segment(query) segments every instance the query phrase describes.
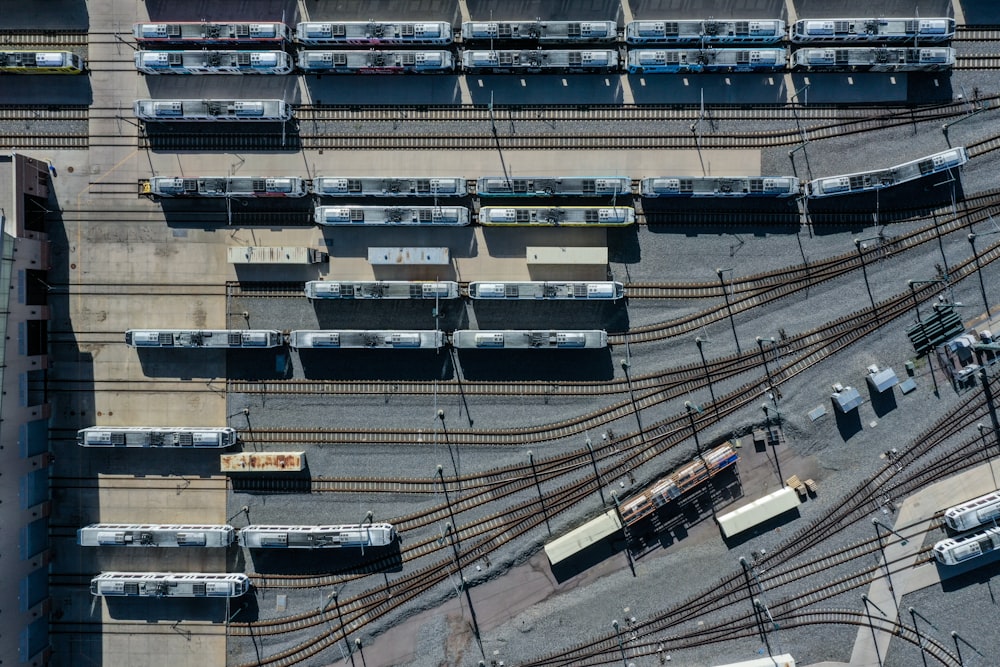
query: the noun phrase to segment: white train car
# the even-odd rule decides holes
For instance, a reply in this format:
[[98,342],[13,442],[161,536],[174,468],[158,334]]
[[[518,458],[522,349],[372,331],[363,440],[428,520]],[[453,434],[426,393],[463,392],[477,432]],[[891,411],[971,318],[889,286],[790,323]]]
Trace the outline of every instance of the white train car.
[[948,41],[954,37],[956,23],[954,19],[946,17],[921,18],[917,17],[905,18],[826,18],[798,20],[790,31],[790,41],[799,43],[816,42],[840,42],[844,43],[864,41],[883,43],[916,41],[935,42]]
[[452,52],[443,50],[429,51],[394,51],[380,50],[358,51],[332,51],[300,50],[297,61],[299,68],[306,73],[387,74],[420,73],[445,73],[454,71],[455,64]]
[[617,23],[613,21],[552,21],[531,20],[527,21],[513,21],[463,22],[461,30],[464,42],[504,41],[528,41],[543,44],[574,44],[614,42],[617,38]]
[[786,23],[781,19],[762,19],[760,20],[641,20],[629,22],[626,26],[625,33],[626,43],[631,45],[658,44],[670,45],[675,44],[717,44],[740,43],[769,44],[781,42],[785,38]]
[[791,488],[786,486],[779,489],[733,511],[718,516],[717,521],[723,535],[727,539],[745,531],[756,527],[778,516],[797,508],[799,504],[798,494]]
[[240,530],[238,536],[239,545],[252,549],[269,548],[373,548],[389,546],[396,540],[397,534],[393,525],[386,523],[362,523],[342,525],[250,525]]
[[228,547],[236,537],[234,527],[227,525],[175,525],[153,524],[92,524],[77,530],[77,544],[81,546],[169,547]]
[[237,442],[237,431],[230,427],[105,427],[84,428],[78,431],[77,440],[78,445],[86,447],[174,447],[223,448],[231,446]]
[[431,178],[411,177],[386,178],[376,177],[327,177],[321,176],[314,179],[312,185],[313,193],[320,196],[341,197],[456,197],[468,195],[466,180],[459,177],[435,177]]
[[179,99],[165,100],[143,99],[135,101],[133,109],[135,115],[139,120],[150,121],[189,122],[223,121],[264,122],[288,121],[293,117],[292,106],[280,99],[248,99],[244,100],[214,99]]
[[945,521],[952,530],[959,531],[971,530],[985,524],[991,523],[995,525],[1000,513],[1000,489],[949,508],[945,512]]
[[617,50],[485,50],[462,50],[462,69],[469,73],[617,73],[619,66],[619,56]]
[[174,74],[232,74],[237,75],[260,74],[273,74],[280,75],[290,73],[294,67],[294,61],[291,55],[283,51],[157,51],[139,50],[134,53],[134,63],[137,71],[151,75]]
[[869,171],[817,179],[806,183],[808,197],[817,198],[877,190],[907,182],[964,165],[969,160],[965,147],[956,147],[886,169]]
[[607,331],[598,330],[553,331],[549,330],[459,330],[452,333],[452,345],[459,349],[601,349],[607,347]]
[[628,177],[606,176],[558,176],[554,177],[540,176],[520,176],[516,177],[494,176],[478,178],[476,186],[477,194],[481,197],[541,197],[564,196],[610,196],[631,194],[631,181]]
[[289,346],[296,349],[330,348],[337,349],[438,349],[444,345],[444,335],[441,331],[433,330],[401,331],[393,330],[296,330],[289,333]]
[[329,45],[334,44],[353,45],[447,45],[453,42],[452,26],[448,22],[392,22],[356,21],[354,22],[305,22],[297,24],[295,38],[297,42],[306,45]]
[[486,226],[579,226],[586,227],[627,226],[635,223],[635,209],[626,206],[594,207],[519,207],[484,207],[479,210],[479,224]]
[[469,283],[468,292],[470,298],[486,300],[514,300],[541,299],[564,300],[618,300],[624,296],[624,283],[611,281],[589,282],[581,281],[559,282],[533,281],[509,282],[488,282],[476,281]]
[[453,281],[307,281],[305,285],[305,296],[310,299],[454,299],[460,296],[458,283]]
[[745,661],[714,666],[717,667],[796,667],[796,662],[793,656],[789,654],[782,654],[765,657],[767,658],[757,658]]
[[800,180],[793,176],[729,177],[690,177],[664,176],[642,179],[640,183],[640,195],[647,198],[668,197],[786,197],[797,196],[800,191]]
[[128,330],[125,334],[125,343],[130,346],[140,348],[272,348],[283,344],[283,337],[280,331],[274,330]]
[[384,225],[392,226],[401,225],[429,226],[433,225],[462,226],[468,225],[470,220],[469,208],[457,206],[398,206],[392,207],[365,205],[346,205],[344,206],[316,206],[314,213],[314,219],[317,224],[327,226]]
[[934,555],[937,561],[943,565],[956,565],[982,556],[1000,548],[1000,527],[990,527],[960,536],[939,541],[933,547]]
[[250,584],[247,575],[240,573],[171,573],[146,572],[105,572],[91,580],[91,594],[95,596],[168,597],[205,597],[228,598],[240,597],[248,591]]
[[729,48],[708,48],[706,49],[633,49],[628,52],[627,61],[627,72],[634,74],[721,72],[771,72],[783,70],[786,66],[787,52],[784,48],[767,48],[751,49]]
[[305,180],[299,177],[230,177],[208,177],[192,178],[170,177],[154,177],[148,180],[148,194],[160,197],[228,197],[237,198],[276,197],[304,197],[309,193]]
[[133,36],[140,45],[181,45],[252,44],[265,43],[279,45],[291,40],[291,31],[288,25],[278,22],[200,22],[149,23],[136,23],[133,27]]
[[791,65],[793,69],[812,71],[861,71],[884,72],[937,71],[950,69],[956,64],[956,50],[949,47],[898,48],[870,47],[800,48],[792,54]]

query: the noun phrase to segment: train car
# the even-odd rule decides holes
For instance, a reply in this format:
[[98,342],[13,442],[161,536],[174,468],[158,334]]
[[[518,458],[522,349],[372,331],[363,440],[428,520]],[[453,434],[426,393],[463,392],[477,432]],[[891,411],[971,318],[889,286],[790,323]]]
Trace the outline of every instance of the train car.
[[619,58],[617,50],[462,50],[462,69],[469,73],[584,73],[617,72],[619,67]]
[[81,546],[169,547],[228,547],[236,537],[234,527],[227,525],[172,525],[150,524],[92,524],[77,530],[77,544]]
[[84,61],[81,56],[69,51],[12,51],[0,51],[0,74],[79,74],[85,71]]
[[299,68],[306,73],[385,74],[422,73],[445,73],[454,71],[455,62],[451,52],[442,50],[430,51],[388,51],[384,50],[354,51],[332,51],[300,50],[297,61]]
[[307,281],[305,285],[305,296],[310,299],[453,299],[460,297],[458,283],[453,281],[428,282],[424,281]]
[[214,448],[222,449],[231,446],[237,442],[237,433],[232,427],[89,427],[78,431],[77,444],[84,447],[181,447]]
[[169,573],[147,572],[105,572],[91,580],[91,594],[95,596],[168,597],[207,597],[230,598],[240,597],[249,590],[249,577],[241,573]]
[[624,285],[619,282],[608,281],[596,282],[555,282],[533,281],[511,282],[477,282],[469,282],[468,291],[469,297],[473,299],[494,300],[500,299],[515,300],[533,299],[618,300],[624,296]]
[[481,208],[479,214],[479,223],[485,226],[577,226],[591,227],[614,226],[626,226],[635,223],[635,209],[624,206],[602,207],[577,207],[506,207],[502,208],[490,207]]
[[234,22],[201,22],[148,23],[136,23],[133,27],[133,35],[138,44],[143,46],[152,45],[160,45],[271,44],[279,46],[291,40],[291,31],[288,25],[280,22],[258,22],[254,23]]
[[707,480],[738,461],[738,456],[730,443],[726,442],[676,470],[669,475],[658,480],[640,493],[621,502],[619,506],[622,518],[626,525],[632,525],[651,515],[660,508],[679,497],[684,493],[699,486]]
[[794,658],[791,654],[781,654],[779,655],[770,655],[766,658],[758,658],[722,665],[717,665],[714,667],[796,667],[796,662]]
[[921,40],[931,42],[949,41],[954,37],[956,21],[949,17],[926,18],[912,17],[914,18],[837,18],[803,19],[794,23],[790,32],[790,40],[797,43],[820,42],[852,42],[867,41],[883,43]]
[[793,176],[729,177],[687,177],[666,176],[642,179],[640,183],[640,194],[646,198],[669,197],[786,197],[797,196],[800,192],[800,180]]
[[384,225],[407,225],[428,226],[433,225],[464,226],[470,224],[469,208],[457,206],[400,206],[394,207],[349,205],[347,206],[319,206],[315,208],[314,219],[317,224],[325,226]]
[[150,75],[173,74],[234,74],[238,75],[255,74],[289,74],[295,65],[291,55],[283,51],[156,51],[139,50],[134,53],[134,63],[137,71]]
[[138,348],[272,348],[283,344],[282,332],[275,330],[128,330],[125,334],[126,345]]
[[945,521],[952,530],[963,531],[974,529],[984,524],[991,523],[996,524],[997,519],[1000,515],[1000,489],[949,508],[945,512]]
[[783,48],[742,49],[738,48],[710,48],[704,49],[637,49],[628,51],[627,64],[627,71],[634,74],[704,72],[750,72],[763,71],[770,72],[782,70],[786,67],[787,51]]
[[149,121],[192,122],[216,121],[273,122],[290,120],[293,115],[291,106],[282,100],[275,99],[235,100],[181,99],[165,100],[142,99],[135,102],[133,107],[135,116],[140,120]]
[[800,501],[796,492],[791,488],[786,486],[737,509],[717,517],[717,522],[724,537],[729,539],[738,534],[756,527],[792,510],[797,510]]
[[453,43],[452,24],[444,22],[391,22],[357,21],[355,22],[305,22],[297,24],[295,38],[298,43],[306,45],[328,45],[332,44],[351,45],[447,45]]
[[468,195],[466,180],[459,177],[434,177],[430,178],[412,177],[385,178],[377,177],[322,177],[313,178],[312,187],[313,193],[320,196],[343,197],[455,197]]
[[459,330],[452,333],[452,345],[459,349],[601,349],[607,347],[607,331],[598,330],[553,331],[549,330]]
[[393,525],[386,523],[365,523],[359,524],[333,525],[249,525],[239,531],[238,538],[240,546],[253,549],[266,548],[368,548],[389,546],[396,540],[397,534]]
[[1000,548],[1000,527],[994,526],[953,538],[947,538],[936,543],[933,548],[935,559],[943,565],[956,565],[982,556]]
[[812,71],[862,71],[885,72],[929,71],[940,71],[952,68],[956,61],[955,49],[948,47],[919,48],[845,47],[827,48],[804,48],[796,50],[792,55],[790,64],[793,69]]
[[817,198],[879,190],[964,165],[969,160],[965,147],[955,147],[935,154],[886,169],[816,179],[806,184],[808,198]]
[[302,197],[308,194],[306,183],[301,177],[231,177],[209,177],[191,178],[169,177],[154,177],[149,180],[148,194],[159,197],[211,197],[215,198]]
[[432,330],[403,331],[391,330],[296,330],[289,333],[289,346],[296,349],[330,348],[337,349],[439,349],[446,343],[442,331]]
[[498,197],[502,196],[523,197],[582,196],[610,196],[631,194],[631,181],[628,177],[608,176],[560,176],[554,177],[540,176],[536,177],[530,176],[507,177],[503,176],[486,176],[478,179],[476,186],[477,194],[481,197]]
[[775,19],[755,20],[645,20],[631,21],[625,27],[625,43],[632,45],[659,44],[667,45],[680,44],[701,44],[705,45],[737,43],[773,44],[782,41],[785,36],[786,25],[783,20]]
[[285,452],[270,451],[266,452],[244,452],[220,455],[220,471],[226,473],[246,473],[250,474],[289,473],[301,472],[306,469],[306,455],[304,451],[291,451]]
[[464,42],[506,41],[528,41],[543,44],[577,44],[614,42],[617,38],[617,23],[613,21],[593,21],[589,22],[569,21],[552,21],[530,20],[529,21],[479,22],[463,22],[461,30]]

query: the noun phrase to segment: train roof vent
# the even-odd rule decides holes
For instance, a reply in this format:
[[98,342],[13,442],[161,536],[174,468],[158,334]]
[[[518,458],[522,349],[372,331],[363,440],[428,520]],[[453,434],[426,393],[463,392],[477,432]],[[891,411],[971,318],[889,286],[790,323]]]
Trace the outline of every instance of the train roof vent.
[[139,584],[136,582],[125,582],[123,588],[125,595],[139,595]]
[[194,437],[193,433],[189,432],[178,432],[175,437],[178,445],[186,447],[194,446]]
[[122,446],[126,444],[126,438],[124,433],[120,432],[112,432],[110,435],[110,441],[113,446]]
[[575,284],[572,286],[574,298],[586,298],[590,291],[590,284]]
[[229,332],[227,336],[227,342],[230,347],[237,347],[241,346],[242,342],[242,333],[238,332]]
[[194,582],[192,585],[192,591],[194,596],[207,596],[207,582]]

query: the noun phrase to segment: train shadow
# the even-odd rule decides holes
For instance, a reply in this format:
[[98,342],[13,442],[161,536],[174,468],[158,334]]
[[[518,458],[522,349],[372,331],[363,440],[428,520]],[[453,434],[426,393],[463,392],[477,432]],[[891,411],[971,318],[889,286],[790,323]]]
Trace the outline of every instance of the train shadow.
[[319,329],[357,329],[432,330],[437,328],[446,331],[462,328],[469,319],[463,302],[458,299],[435,300],[431,299],[395,300],[373,299],[317,299],[312,302]]
[[185,199],[161,198],[157,200],[168,226],[176,229],[175,236],[183,236],[185,228],[217,232],[221,226],[228,227],[268,226],[278,231],[285,227],[313,226],[312,202],[309,197],[298,198],[238,199]]
[[[169,622],[198,621],[216,623],[224,623],[227,617],[233,600],[226,598],[179,598],[159,597],[150,599],[121,597],[105,597],[104,600],[109,618],[124,620],[143,620],[148,623]],[[174,631],[183,636],[187,636],[190,632],[175,624]]]
[[609,380],[615,377],[611,351],[607,349],[593,350],[482,350],[464,349],[458,351],[464,378],[468,380],[485,381],[550,380],[579,381],[594,381]]
[[801,514],[799,507],[794,507],[786,511],[737,534],[728,538],[723,536],[723,543],[731,550],[758,536],[779,528],[799,518]]
[[472,302],[479,329],[533,329],[537,328],[554,329],[602,329],[612,332],[628,332],[629,322],[627,303],[623,298],[616,301],[536,300],[492,300],[480,299]]
[[934,561],[941,584],[941,591],[950,592],[961,590],[972,586],[985,584],[988,588],[990,599],[996,604],[997,598],[993,591],[992,580],[996,575],[997,565],[1000,561],[1000,551],[994,551],[955,565],[943,565],[935,559]]
[[[461,103],[460,75],[439,74],[415,75],[311,74],[301,76],[314,104],[353,105],[407,105],[457,105]],[[405,110],[400,109],[398,121],[402,121],[419,116],[419,111]],[[360,128],[365,122],[359,107],[359,119],[355,125]],[[310,128],[309,122],[305,121],[305,130]],[[394,123],[391,130],[395,131],[397,127]]]
[[300,349],[298,354],[303,376],[311,380],[348,380],[419,381],[450,380],[456,375],[450,354],[445,350],[331,350]]
[[952,101],[954,94],[950,72],[909,73],[905,72],[888,73],[880,72],[810,72],[791,72],[793,90],[802,92],[801,103],[806,104],[826,104],[849,105],[900,103],[898,104],[945,102]]
[[796,233],[799,229],[801,219],[796,198],[792,197],[775,199],[763,198],[746,198],[730,199],[657,197],[643,200],[643,209],[650,232],[664,232],[683,233],[689,236],[696,236],[700,233],[718,233],[714,226],[721,225],[746,233],[763,234],[762,226],[770,233]]
[[297,121],[293,120],[286,122],[252,122],[243,124],[207,122],[148,122],[144,124],[145,131],[140,138],[153,151],[212,153],[248,152],[295,153],[303,149]]
[[372,547],[362,550],[353,548],[325,549],[250,549],[250,560],[257,574],[289,575],[350,575],[369,574],[375,572],[400,572],[403,568],[399,539],[391,545],[384,547]]
[[[700,105],[703,99],[706,105],[762,105],[785,104],[786,94],[781,73],[748,72],[723,74],[707,73],[658,73],[628,74],[627,78],[636,104],[672,104]],[[701,127],[701,132],[710,133],[711,109],[707,109],[705,125]]]
[[250,623],[259,620],[260,616],[260,601],[258,597],[261,593],[254,587],[250,593],[244,595],[230,602],[229,621],[239,623]]

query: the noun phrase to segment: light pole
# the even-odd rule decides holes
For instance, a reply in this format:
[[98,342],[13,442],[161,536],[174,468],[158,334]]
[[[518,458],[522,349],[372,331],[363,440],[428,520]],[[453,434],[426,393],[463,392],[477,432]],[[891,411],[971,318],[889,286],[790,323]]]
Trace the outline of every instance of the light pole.
[[591,439],[587,436],[585,443],[591,459],[594,470],[595,478],[602,503],[602,507],[607,505],[603,492],[603,484],[601,479],[596,461],[596,458],[593,449]]
[[983,299],[987,322],[989,322],[991,317],[989,304],[986,293],[983,279],[981,271],[981,266],[979,257],[975,243],[976,239],[980,236],[987,236],[1000,234],[1000,229],[983,233],[978,235],[974,232],[970,232],[967,237],[970,243],[972,250],[977,273],[981,290],[981,294]]
[[[775,439],[774,443],[771,447],[773,453],[776,466],[776,469],[779,480],[779,484],[782,483],[783,477],[780,467],[780,463],[777,450],[777,439]],[[769,408],[765,402],[761,406],[766,418],[768,427],[770,426]],[[768,432],[765,439],[765,447],[767,447],[767,441],[771,439],[770,427],[768,428]],[[780,413],[778,413],[777,418],[780,425]],[[775,409],[777,413],[777,408],[775,403]]]
[[750,601],[758,631],[763,642],[767,643],[766,633],[764,629],[761,617],[758,609],[754,602],[749,572],[749,565],[746,559],[741,556],[739,562],[743,569],[744,576],[748,594],[748,601]]
[[544,501],[544,497],[541,490],[533,457],[533,452],[529,450],[527,453],[529,462],[531,468],[543,515],[550,537],[552,533]]
[[356,638],[355,643],[356,651],[361,655],[362,663],[363,667],[367,667],[367,665],[363,650],[363,646],[361,638]]
[[320,612],[324,612],[328,606],[331,599],[332,599],[335,605],[338,618],[341,627],[343,638],[352,666],[355,667],[354,657],[347,639],[346,626],[344,623],[338,599],[338,593],[335,588],[328,596],[327,600]]
[[719,278],[723,293],[727,310],[731,325],[732,330],[738,353],[742,355],[742,351],[736,331],[734,319],[728,292],[724,278],[724,273],[733,271],[733,268],[717,268],[716,272]]
[[615,631],[616,635],[619,645],[623,663],[623,667],[628,667],[627,660],[620,632],[619,622],[616,619],[612,621],[612,625]]
[[469,606],[472,627],[478,646],[483,657],[485,660],[485,653],[482,644],[480,632],[477,619],[468,585],[465,579],[461,565],[459,548],[456,542],[458,536],[457,532],[452,523],[445,524],[444,535],[439,539],[444,539],[444,537],[450,535],[450,541],[452,546],[455,563],[461,585],[466,597],[467,602]]
[[[685,401],[684,405],[689,419],[698,456],[707,470],[709,469],[708,462],[704,459],[700,445],[700,441],[698,437],[698,433],[694,417],[694,412],[702,412],[700,406],[692,405],[689,401]],[[707,483],[710,490],[709,492],[710,506],[714,519],[716,513],[712,496],[714,489],[714,484],[710,478]]]
[[[936,279],[934,280],[908,280],[907,282],[910,288],[911,294],[913,301],[917,321],[923,331],[923,322],[920,315],[919,308],[919,304],[916,295],[916,290],[915,286],[919,284],[933,284],[937,283],[948,284],[945,280]],[[934,347],[932,345],[927,354],[928,363],[930,373],[935,390],[935,395],[940,397],[940,392],[934,371],[933,360]]]
[[[865,594],[861,596],[865,606],[865,610],[872,636],[876,655],[879,667],[883,667],[883,664],[878,645],[877,638],[874,627],[869,607],[869,604],[876,606],[868,598]],[[881,608],[876,607],[881,613]],[[881,615],[885,616],[884,611]]]
[[914,607],[911,606],[907,608],[914,626],[914,630],[917,636],[918,644],[921,651],[922,660],[924,667],[928,666],[927,665],[926,655],[925,651],[923,638],[920,633],[916,622],[916,618],[919,617],[936,630],[937,628],[928,619],[918,612],[916,611]]
[[767,381],[769,390],[771,391],[773,397],[774,387],[766,357],[764,350],[764,343],[769,342],[773,350],[775,343],[775,341],[773,337],[767,339],[757,336],[756,341],[759,347],[762,360],[764,364]]
[[[367,537],[370,541],[371,533],[370,535],[371,524],[373,517],[373,511],[369,510],[359,524],[359,536],[363,526],[366,521],[369,523],[369,532]],[[362,559],[364,556],[364,545],[366,541],[362,540],[361,545],[361,553]]]
[[714,390],[711,377],[703,349],[703,344],[708,341],[700,337],[696,337],[695,341],[697,345],[703,368],[711,397],[713,407],[717,418],[719,409],[714,393]]
[[[772,625],[775,632],[780,629],[779,625],[774,619],[765,602],[758,598],[753,599],[754,605],[764,614],[765,614]],[[781,653],[780,643],[776,642],[779,653]],[[771,655],[770,645],[766,642],[769,653]],[[766,637],[766,630],[765,635]]]
[[908,544],[908,540],[891,528],[884,525],[875,518],[871,519],[876,531],[878,545],[885,569],[888,585],[894,606],[897,605],[891,576],[889,563],[886,557],[879,527],[885,528],[891,533],[900,538],[902,547]]
[[451,519],[451,525],[455,525],[455,519],[447,490],[445,479],[443,473],[443,467],[439,464],[437,467],[437,471],[440,478],[448,510],[450,521]]
[[[860,239],[856,238],[854,241],[860,261],[867,292],[869,297],[876,323],[878,323],[878,312],[871,289],[869,279],[867,273],[864,251],[866,247],[863,241],[868,239]],[[882,237],[874,237],[880,239]]]

